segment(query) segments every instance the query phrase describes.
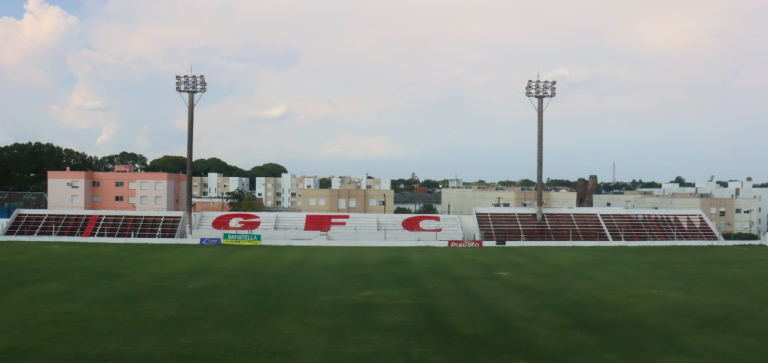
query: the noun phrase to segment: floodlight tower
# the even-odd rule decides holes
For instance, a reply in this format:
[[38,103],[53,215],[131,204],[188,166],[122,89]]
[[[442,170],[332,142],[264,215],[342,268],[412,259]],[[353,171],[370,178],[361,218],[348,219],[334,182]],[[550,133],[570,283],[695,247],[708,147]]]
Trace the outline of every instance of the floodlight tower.
[[543,201],[543,114],[546,108],[543,103],[544,98],[550,98],[548,105],[552,98],[556,96],[556,81],[540,81],[537,76],[537,81],[528,80],[526,88],[526,95],[529,99],[535,97],[538,101],[538,107],[534,106],[538,114],[538,144],[537,179],[537,221],[543,221],[543,210],[542,212]]
[[[188,108],[188,129],[187,152],[186,198],[187,237],[192,234],[192,180],[193,142],[194,108],[199,101],[203,94],[207,89],[207,84],[203,75],[198,76],[192,75],[185,75],[183,76],[176,76],[176,91],[180,93],[188,93],[188,101],[185,102]],[[195,94],[199,93],[200,97],[195,102]]]

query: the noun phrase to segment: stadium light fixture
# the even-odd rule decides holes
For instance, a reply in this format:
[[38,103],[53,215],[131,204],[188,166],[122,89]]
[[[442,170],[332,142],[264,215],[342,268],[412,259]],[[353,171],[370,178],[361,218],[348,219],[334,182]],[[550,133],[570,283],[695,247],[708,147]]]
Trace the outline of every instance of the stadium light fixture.
[[[180,93],[187,93],[189,98],[185,102],[188,108],[188,129],[187,152],[186,196],[186,204],[187,236],[191,236],[192,230],[192,184],[193,138],[194,114],[194,108],[202,96],[207,90],[207,83],[204,75],[197,76],[195,75],[188,75],[180,76],[176,75],[176,91]],[[195,102],[195,94],[201,94]]]
[[546,107],[543,102],[544,98],[552,98],[556,96],[556,81],[540,81],[537,75],[537,81],[529,80],[525,89],[525,93],[528,98],[536,98],[538,106],[534,105],[535,110],[537,111],[538,117],[537,174],[537,221],[543,221],[543,131],[543,114]]

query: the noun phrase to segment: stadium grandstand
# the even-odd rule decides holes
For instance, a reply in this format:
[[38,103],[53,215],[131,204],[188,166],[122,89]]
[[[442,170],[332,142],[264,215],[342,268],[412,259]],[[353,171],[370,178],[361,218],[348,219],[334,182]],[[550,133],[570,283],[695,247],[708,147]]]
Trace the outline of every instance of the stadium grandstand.
[[264,244],[284,245],[429,246],[447,246],[449,241],[471,241],[486,245],[526,246],[549,245],[712,245],[724,242],[712,223],[700,210],[651,210],[612,208],[549,208],[544,210],[544,221],[537,223],[534,208],[478,208],[469,216],[445,215],[306,213],[242,212],[208,212],[194,213],[192,233],[187,235],[183,212],[135,211],[17,210],[2,229],[0,239],[11,240],[174,243],[198,243],[201,239],[222,238],[224,234],[248,234],[259,235]]
[[580,241],[584,242],[617,241],[637,242],[652,241],[719,241],[720,237],[706,216],[699,210],[651,210],[612,208],[559,208],[545,209],[543,222],[536,221],[536,213],[529,208],[474,208],[479,232],[483,240],[501,242],[535,242]]

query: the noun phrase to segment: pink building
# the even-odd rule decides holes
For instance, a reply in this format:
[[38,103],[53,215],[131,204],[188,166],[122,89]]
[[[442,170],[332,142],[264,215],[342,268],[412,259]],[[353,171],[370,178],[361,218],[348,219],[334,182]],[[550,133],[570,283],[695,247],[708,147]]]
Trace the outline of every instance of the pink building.
[[68,166],[67,171],[48,171],[48,209],[97,210],[183,211],[185,207],[186,183],[186,176],[181,174],[146,172],[135,172],[133,166],[117,165],[114,172],[98,172],[70,171]]

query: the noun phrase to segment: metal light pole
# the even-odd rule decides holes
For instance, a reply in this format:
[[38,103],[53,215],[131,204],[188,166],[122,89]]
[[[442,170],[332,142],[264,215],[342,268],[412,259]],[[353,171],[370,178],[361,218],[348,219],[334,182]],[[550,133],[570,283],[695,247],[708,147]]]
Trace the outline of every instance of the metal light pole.
[[543,98],[552,98],[556,96],[556,81],[539,81],[538,76],[536,81],[529,80],[526,87],[526,96],[530,98],[537,98],[538,107],[534,105],[538,115],[538,146],[537,155],[538,159],[537,164],[537,221],[543,221],[543,158],[543,114],[546,107],[543,103]]
[[[192,75],[187,75],[183,76],[176,76],[176,91],[180,93],[188,93],[188,101],[185,102],[188,108],[188,129],[187,152],[186,198],[187,237],[192,234],[192,181],[193,141],[194,113],[194,108],[202,96],[202,93],[206,92],[207,88],[207,84],[203,75],[198,76]],[[200,97],[195,102],[195,94],[200,92]]]

